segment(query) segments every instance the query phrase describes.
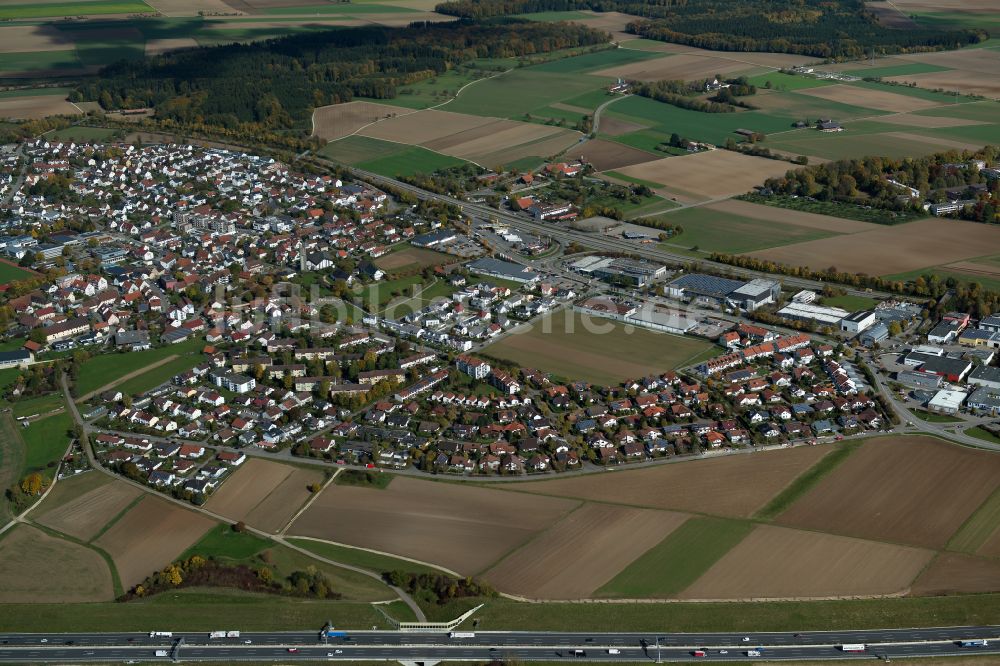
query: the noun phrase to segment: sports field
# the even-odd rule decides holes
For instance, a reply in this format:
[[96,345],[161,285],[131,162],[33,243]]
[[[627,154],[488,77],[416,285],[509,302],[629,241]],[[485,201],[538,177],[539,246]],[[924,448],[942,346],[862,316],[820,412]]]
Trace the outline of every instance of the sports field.
[[388,254],[374,260],[374,264],[391,275],[417,271],[429,266],[434,266],[450,264],[455,262],[459,259],[454,256],[428,249],[411,246],[407,246],[400,250]]
[[483,354],[503,360],[509,360],[522,367],[530,367],[568,379],[580,379],[598,384],[616,384],[626,379],[635,378],[680,367],[714,347],[706,341],[631,327],[605,319],[582,316],[567,309],[537,321],[527,333],[514,333],[485,348]]

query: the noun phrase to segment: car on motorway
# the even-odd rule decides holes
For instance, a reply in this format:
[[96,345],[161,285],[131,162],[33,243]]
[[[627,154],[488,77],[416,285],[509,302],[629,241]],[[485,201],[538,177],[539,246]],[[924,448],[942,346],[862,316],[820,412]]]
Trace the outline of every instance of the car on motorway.
[[251,639],[247,639],[242,642],[246,645],[248,645],[252,644],[252,640]]
[[745,636],[742,638],[742,642],[746,643],[751,641],[749,636]]
[[728,650],[726,649],[721,649],[719,652],[720,655],[724,655],[728,654]]
[[42,643],[48,643],[49,641],[49,639],[45,638],[43,638],[39,641]]
[[342,654],[343,652],[342,650],[338,649],[333,652],[328,652],[326,656],[328,657],[332,657],[338,654]]
[[287,648],[287,650],[288,653],[296,653],[298,652],[298,648],[292,647]]

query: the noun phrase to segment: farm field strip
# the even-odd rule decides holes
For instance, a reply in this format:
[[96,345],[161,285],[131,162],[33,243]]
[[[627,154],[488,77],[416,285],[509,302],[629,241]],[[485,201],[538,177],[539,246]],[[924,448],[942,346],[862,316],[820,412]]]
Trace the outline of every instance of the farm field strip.
[[932,438],[916,436],[893,436],[868,440],[845,461],[779,516],[776,522],[788,526],[931,548],[942,548],[963,523],[973,514],[1000,485],[1000,455],[961,448]]
[[[731,517],[749,517],[796,478],[830,452],[829,447],[815,446],[717,457],[631,470],[626,467],[616,470],[614,474],[517,483],[504,486],[513,491],[648,508],[654,508]],[[745,483],[747,479],[754,479],[752,484]]]
[[94,549],[52,536],[37,528],[21,523],[0,541],[0,603],[29,603],[48,602],[71,603],[109,601],[114,597],[113,575],[103,557]]
[[675,596],[703,575],[712,565],[740,542],[753,528],[753,524],[746,521],[708,517],[692,517],[657,544],[627,566],[597,591],[597,596],[612,598],[663,598]]
[[502,560],[482,575],[501,591],[534,599],[585,599],[623,568],[654,546],[684,522],[687,517],[683,514],[626,507],[587,503]]
[[915,595],[980,594],[1000,590],[1000,561],[993,559],[986,559],[953,553],[940,553],[913,584],[911,592]]
[[990,539],[992,535],[1000,530],[1000,489],[998,489],[979,507],[961,527],[948,543],[948,549],[972,553],[976,553]]
[[904,592],[935,554],[931,551],[852,538],[759,524],[746,538],[715,563],[706,573],[680,594],[683,599],[773,599],[842,597],[862,595],[887,595]]
[[[141,491],[126,483],[110,479],[106,476],[97,472],[89,472],[78,478],[67,479],[57,484],[42,506],[43,510],[35,515],[35,520],[45,526],[84,541],[88,541],[96,536],[123,508],[128,506],[140,495]],[[76,491],[76,486],[84,485],[85,487],[96,483],[100,483],[77,497],[71,497]]]
[[[833,265],[839,270],[886,275],[905,273],[1000,252],[1000,237],[987,225],[955,220],[943,221],[934,217],[907,223],[905,235],[893,226],[886,226],[869,231],[784,246],[751,253],[756,257],[794,266],[808,266],[820,270]],[[885,247],[893,247],[893,252],[886,254]]]
[[354,545],[392,555],[399,555],[442,566],[466,574],[472,574],[482,570],[554,523],[578,505],[578,501],[554,498],[539,501],[537,497],[510,493],[495,489],[444,484],[398,477],[385,490],[330,484],[288,530],[289,535],[316,537],[339,543]]
[[152,573],[170,562],[203,536],[214,523],[211,519],[150,495],[145,497],[93,543],[109,553],[113,560],[123,586],[129,588],[139,583]]

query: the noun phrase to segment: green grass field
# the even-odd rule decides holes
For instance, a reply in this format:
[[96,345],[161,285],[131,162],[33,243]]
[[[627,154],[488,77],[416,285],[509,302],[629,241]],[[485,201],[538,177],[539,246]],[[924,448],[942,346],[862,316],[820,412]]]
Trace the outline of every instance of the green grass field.
[[13,19],[25,19],[55,17],[66,17],[120,14],[151,13],[155,11],[143,2],[136,0],[82,0],[77,2],[58,2],[27,4],[10,4],[0,5],[0,20]]
[[822,305],[842,308],[851,311],[866,310],[873,309],[878,302],[876,299],[861,296],[844,295],[822,298]]
[[[25,450],[19,433],[20,427],[10,414],[0,414],[0,487],[9,488],[21,480],[19,476],[24,465]],[[0,504],[0,519],[6,520],[11,514],[11,505],[5,498]]]
[[[72,70],[81,69],[83,65],[74,50],[64,50],[62,51],[39,51],[19,53],[6,53],[0,54],[0,72],[23,73],[51,70]],[[4,7],[0,5],[0,13]]]
[[356,135],[352,135],[327,144],[319,153],[336,161],[391,177],[412,175],[418,173],[427,173],[464,164],[464,160],[433,152],[418,146],[413,146]]
[[813,88],[821,86],[832,85],[834,82],[824,79],[818,79],[810,76],[790,74],[779,72],[770,72],[765,74],[749,77],[749,82],[759,88],[783,91],[791,91],[803,89]]
[[528,333],[511,335],[485,348],[482,353],[501,360],[511,361],[522,367],[530,367],[567,379],[578,379],[598,384],[616,384],[627,378],[635,378],[676,368],[688,364],[691,359],[714,347],[710,343],[692,338],[672,335],[634,327],[630,331],[622,324],[599,318],[587,318],[565,310],[542,319]]
[[33,398],[19,400],[13,404],[12,411],[15,417],[19,417],[32,416],[38,414],[44,414],[65,407],[62,392],[57,392],[51,394]]
[[[878,123],[883,126],[875,130],[870,128],[867,120],[853,124],[845,123],[846,131],[839,133],[823,133],[809,128],[770,137],[765,142],[764,146],[803,155],[814,156],[833,160],[854,158],[871,155],[899,158],[927,155],[948,149],[932,140],[921,141],[911,135],[930,134],[928,130]],[[906,138],[887,136],[885,132],[900,132],[910,135]]]
[[439,569],[355,548],[351,548],[302,538],[290,538],[288,541],[317,555],[335,561],[367,569],[376,572],[383,572],[396,570],[417,573],[426,573],[433,574],[442,573]]
[[444,299],[450,299],[456,289],[444,281],[439,281],[420,291],[418,296],[406,299],[402,298],[393,299],[382,308],[382,313],[391,318],[397,318],[411,313],[424,307],[433,301]]
[[[994,622],[1000,611],[1000,595],[987,594],[941,597],[830,601],[723,603],[677,603],[655,604],[613,603],[541,603],[523,604],[503,599],[490,600],[478,614],[480,630],[552,630],[579,631],[591,628],[602,631],[658,631],[681,632],[717,631],[791,631],[878,628],[889,626],[960,626]],[[455,617],[460,609],[479,602],[465,599],[464,603],[440,609],[441,616]]]
[[972,553],[979,549],[1000,526],[1000,490],[994,492],[962,526],[957,533],[953,535],[947,546],[948,549]]
[[195,354],[204,346],[204,342],[196,338],[181,343],[144,351],[121,354],[115,353],[98,355],[82,363],[76,384],[76,395],[81,396],[104,386],[128,374],[175,354],[181,356]]
[[665,141],[673,132],[691,140],[706,141],[721,145],[729,138],[739,139],[734,130],[744,128],[768,134],[789,129],[791,117],[781,117],[760,111],[749,111],[734,113],[706,113],[684,109],[646,98],[634,96],[617,102],[605,112],[612,117],[645,125],[662,136],[658,142]]
[[386,4],[365,3],[359,4],[351,2],[340,2],[323,5],[317,5],[281,7],[268,7],[259,12],[265,15],[309,15],[324,16],[329,15],[362,16],[376,14],[409,13],[414,10]]
[[33,472],[41,472],[46,479],[50,479],[54,477],[55,467],[49,465],[61,459],[68,448],[70,437],[69,432],[73,426],[71,416],[64,412],[32,423],[29,427],[20,430],[20,434],[26,445],[26,450],[22,477]]
[[964,430],[965,434],[985,441],[996,443],[1000,443],[1000,438],[979,426]]
[[606,175],[619,180],[639,185],[644,185],[650,188],[662,188],[667,186],[664,184],[627,175],[614,170],[610,170],[602,173]]
[[[783,245],[819,239],[837,235],[831,232],[795,225],[757,219],[695,207],[671,212],[655,219],[682,226],[683,232],[660,245],[673,252],[679,248],[689,249],[694,247],[703,252],[720,252],[732,254],[745,253]],[[641,225],[642,219],[635,222]]]
[[998,112],[1000,105],[994,101],[984,101],[953,106],[946,108],[935,108],[916,111],[914,115],[945,117],[952,117],[980,121],[988,123],[998,123]]
[[179,559],[184,559],[196,554],[206,556],[210,555],[216,557],[239,561],[246,560],[273,545],[272,542],[247,532],[236,532],[231,525],[217,525],[209,529],[202,538],[181,555]]
[[861,446],[861,440],[851,440],[839,445],[793,481],[756,513],[755,517],[764,520],[769,520],[775,518],[788,508],[798,499],[803,496],[819,482],[847,459],[855,450]]
[[48,139],[54,139],[81,142],[104,142],[121,133],[119,130],[108,128],[81,126],[73,126],[66,128],[54,131],[44,136]]
[[182,354],[177,358],[154,368],[117,386],[123,393],[131,395],[140,394],[168,381],[174,376],[190,369],[202,362],[204,357],[192,351]]
[[707,571],[717,561],[739,543],[753,528],[753,523],[746,521],[709,517],[694,517],[689,519],[657,545],[642,555],[596,592],[598,596],[618,598],[664,598],[674,596],[685,589]]
[[[365,309],[370,310],[379,310],[394,298],[404,298],[412,294],[414,286],[422,285],[422,278],[419,274],[391,280],[384,280],[358,287]],[[394,296],[392,292],[397,292],[399,296]]]
[[36,277],[35,274],[13,264],[2,261],[0,261],[0,284]]
[[608,77],[600,77],[582,73],[570,75],[557,71],[543,71],[538,68],[557,65],[566,61],[561,61],[525,68],[515,69],[496,77],[483,80],[468,87],[455,99],[441,108],[446,111],[476,115],[525,120],[530,116],[548,117],[543,110],[555,103],[562,102],[596,92],[612,80]]
[[941,267],[929,267],[908,272],[885,276],[889,279],[899,281],[911,281],[920,276],[924,276],[935,275],[943,281],[953,277],[957,282],[968,285],[975,283],[989,290],[1000,291],[1000,279],[992,278],[979,275],[974,275],[948,269]]
[[857,76],[866,77],[890,77],[921,74],[944,71],[948,71],[948,68],[930,64],[914,62],[909,64],[880,67],[858,67],[857,69],[849,70],[846,73]]
[[922,410],[911,410],[914,416],[919,419],[931,423],[958,423],[963,420],[960,418],[944,414],[934,413]]
[[557,60],[531,67],[531,71],[540,72],[570,74],[578,74],[661,57],[663,55],[625,49],[612,49],[614,48]]

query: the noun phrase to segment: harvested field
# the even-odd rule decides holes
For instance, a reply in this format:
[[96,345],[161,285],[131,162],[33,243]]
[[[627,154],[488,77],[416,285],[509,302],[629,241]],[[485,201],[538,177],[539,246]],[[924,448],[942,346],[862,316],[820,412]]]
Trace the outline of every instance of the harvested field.
[[117,569],[123,587],[128,588],[140,583],[149,575],[172,561],[196,542],[216,523],[210,519],[153,496],[147,496],[129,511],[94,543],[110,554]]
[[317,471],[298,468],[270,461],[254,458],[244,463],[219,489],[206,504],[207,508],[234,521],[242,520],[254,527],[270,532],[279,532],[310,496],[307,488],[309,484],[322,481],[322,475]]
[[893,112],[909,112],[939,106],[940,103],[927,100],[916,97],[875,89],[843,84],[820,86],[798,90],[799,94],[812,96],[835,102],[874,109]]
[[334,140],[351,134],[373,122],[394,116],[400,116],[413,113],[412,109],[361,101],[354,101],[348,103],[324,106],[315,109],[312,119],[313,125],[313,135],[328,141]]
[[507,165],[528,157],[539,157],[546,159],[567,152],[577,144],[581,134],[575,131],[562,129],[541,140],[529,141],[506,148],[499,148],[493,152],[470,155],[470,159],[482,165]]
[[[591,597],[596,590],[682,524],[687,518],[685,514],[597,504],[586,504],[504,559],[483,575],[500,591],[535,599],[578,599]],[[573,566],[566,566],[567,562],[573,562]]]
[[291,527],[290,533],[321,538],[412,558],[468,574],[480,572],[504,555],[555,523],[578,504],[574,501],[554,498],[541,501],[534,496],[484,488],[417,480],[399,476],[384,490],[340,485],[330,485]]
[[4,98],[0,99],[0,118],[29,119],[36,119],[54,115],[80,115],[81,111],[74,105],[57,95],[30,95],[26,96]]
[[[952,127],[987,124],[986,122],[957,117],[933,116],[924,116],[906,113],[880,117],[878,122],[884,122],[899,125],[930,129],[948,127]],[[930,138],[921,135],[921,140],[925,141]]]
[[914,583],[910,593],[915,596],[986,593],[1000,590],[1000,561],[979,558],[953,553],[941,553]]
[[[441,151],[454,156],[477,161],[481,156],[503,150],[507,147],[515,148],[527,144],[534,146],[551,138],[568,136],[572,134],[567,130],[529,123],[515,123],[511,121],[500,121],[494,129],[493,133],[487,136],[474,138],[452,146],[446,150]],[[570,144],[572,140],[567,138],[566,145]]]
[[471,129],[491,124],[493,119],[465,114],[434,110],[426,110],[415,112],[409,110],[405,114],[401,112],[398,116],[364,129],[363,134],[370,137],[402,143],[423,145],[445,137]]
[[693,80],[702,79],[720,74],[730,74],[736,72],[757,74],[765,70],[759,66],[746,62],[741,62],[712,55],[682,53],[673,55],[616,66],[594,72],[595,76],[619,77],[631,80],[652,81],[667,79]]
[[0,53],[29,53],[47,51],[57,51],[74,50],[75,44],[65,34],[49,25],[24,25],[24,26],[0,28]]
[[[886,80],[902,83],[911,83],[921,88],[932,89],[939,89],[967,94],[996,98],[1000,97],[1000,80],[978,72],[949,71],[892,77]],[[989,49],[980,49],[986,51]]]
[[183,49],[191,48],[195,48],[199,46],[196,40],[192,38],[168,38],[166,39],[151,39],[146,42],[145,47],[145,53],[147,56],[160,54]]
[[786,162],[749,156],[727,150],[713,150],[700,153],[656,160],[623,168],[619,170],[626,175],[648,181],[664,183],[667,187],[656,190],[658,194],[684,202],[695,202],[707,199],[728,197],[747,192],[755,185],[761,184],[766,178],[783,175],[789,168]]
[[928,437],[900,436],[869,440],[833,472],[777,518],[781,524],[868,538],[940,548],[1000,484],[1000,455],[967,449]]
[[[900,58],[909,61],[915,61],[956,70],[952,72],[938,72],[950,76],[960,76],[970,73],[978,73],[988,75],[994,75],[1000,68],[1000,51],[992,49],[959,49],[959,50],[912,54]],[[996,13],[996,7],[994,3],[992,11]]]
[[[69,479],[58,483],[43,506],[46,510],[36,515],[36,520],[42,525],[84,541],[89,541],[113,518],[130,504],[141,493],[139,489],[96,472],[91,472],[78,478]],[[85,492],[77,494],[81,487]]]
[[483,353],[492,357],[548,372],[565,379],[579,379],[593,383],[606,385],[617,384],[626,379],[645,376],[650,372],[660,372],[684,366],[694,358],[717,348],[707,342],[689,337],[677,336],[637,327],[632,327],[600,317],[586,317],[567,309],[543,318],[521,332],[509,335],[484,349]]
[[647,128],[648,126],[611,117],[604,116],[600,120],[600,133],[609,136],[618,136]]
[[931,551],[824,534],[760,525],[679,596],[684,599],[772,599],[813,598],[897,594],[904,591],[934,555]]
[[373,263],[384,271],[391,273],[400,269],[415,270],[428,266],[432,266],[453,263],[460,260],[457,257],[428,249],[415,247],[410,247],[403,250],[385,255],[376,259]]
[[602,139],[593,139],[573,148],[574,155],[578,153],[585,158],[587,162],[593,164],[596,171],[606,171],[649,161],[654,156],[645,151]]
[[[905,233],[897,226],[886,226],[870,231],[783,246],[752,253],[754,256],[793,266],[807,266],[820,270],[833,266],[842,271],[886,275],[896,274],[1000,252],[1000,234],[987,225],[955,220],[929,218],[905,224]],[[893,248],[893,252],[886,253],[887,246]]]
[[16,527],[0,541],[0,603],[72,603],[110,601],[115,597],[112,575],[103,557],[95,550],[61,539],[52,537],[38,529],[23,524]]
[[[485,122],[478,125],[449,134],[440,137],[423,143],[422,146],[435,151],[445,152],[468,142],[490,137],[496,132],[514,125],[513,121],[495,120],[482,118]],[[461,116],[466,114],[452,114],[457,116]]]
[[678,464],[670,464],[635,470],[620,469],[612,474],[522,483],[510,486],[518,491],[653,508],[701,512],[726,516],[745,517],[752,515],[792,481],[830,451],[829,447],[816,446],[704,459]]
[[848,234],[882,229],[880,225],[859,221],[788,209],[779,209],[772,206],[762,205],[736,199],[732,199],[721,202],[707,205],[705,209],[768,221],[773,221],[820,230]]

